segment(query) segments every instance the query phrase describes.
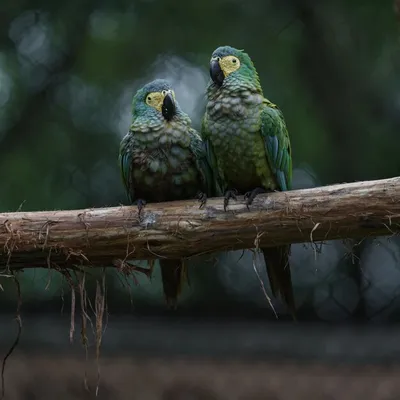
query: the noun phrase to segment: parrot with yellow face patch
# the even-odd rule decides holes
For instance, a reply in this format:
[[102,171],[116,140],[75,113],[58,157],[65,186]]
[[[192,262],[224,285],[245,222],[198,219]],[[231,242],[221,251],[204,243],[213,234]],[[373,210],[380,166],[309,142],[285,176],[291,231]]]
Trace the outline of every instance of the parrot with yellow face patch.
[[[121,141],[119,155],[119,163],[122,174],[122,179],[130,201],[136,201],[140,214],[147,201],[154,202],[160,202],[198,198],[204,206],[207,197],[216,195],[217,188],[213,174],[207,159],[204,145],[200,136],[191,126],[191,119],[181,109],[175,97],[175,93],[169,83],[161,78],[144,85],[135,95],[132,104],[132,122],[129,131]],[[160,263],[164,293],[168,306],[176,308],[177,298],[187,277],[187,271],[183,260],[167,259],[161,259]]]
[[[282,191],[291,190],[292,174],[292,156],[289,136],[283,115],[277,106],[264,97],[258,74],[250,57],[244,51],[228,46],[221,46],[213,52],[210,63],[210,72],[211,80],[207,88],[207,103],[202,125],[202,137],[205,142],[209,158],[219,177],[221,187],[225,194],[224,205],[225,211],[231,197],[235,199],[238,192],[243,193],[248,207],[258,194],[277,190]],[[280,294],[295,320],[295,306],[289,262],[290,245],[262,248],[272,292],[275,297]]]

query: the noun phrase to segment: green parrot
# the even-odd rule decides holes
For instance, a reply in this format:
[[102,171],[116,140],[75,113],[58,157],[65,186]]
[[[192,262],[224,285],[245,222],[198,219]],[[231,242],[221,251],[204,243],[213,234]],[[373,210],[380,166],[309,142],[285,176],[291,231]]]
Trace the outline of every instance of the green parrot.
[[[258,74],[248,54],[241,50],[228,46],[221,46],[213,52],[210,63],[210,72],[211,80],[207,88],[207,101],[206,110],[202,123],[202,135],[211,164],[217,172],[221,187],[225,194],[224,203],[225,211],[230,198],[236,199],[238,192],[244,194],[247,206],[251,204],[256,196],[261,193],[290,190],[292,178],[292,162],[290,141],[283,115],[277,106],[264,97]],[[276,247],[262,248],[272,292],[275,297],[280,294],[295,320],[295,306],[289,262],[290,245]]]
[[[129,131],[121,141],[119,153],[119,163],[122,174],[122,179],[128,195],[130,202],[136,201],[138,207],[139,219],[146,201],[155,202],[161,202],[197,198],[201,203],[200,208],[204,205],[208,196],[215,195],[216,182],[213,177],[213,172],[207,159],[204,144],[200,136],[191,126],[191,120],[188,115],[183,112],[175,98],[175,94],[167,80],[157,79],[147,84],[135,94],[132,104],[132,122]],[[182,259],[161,259],[160,263],[164,294],[169,308],[176,308],[177,299],[187,278],[187,270]]]

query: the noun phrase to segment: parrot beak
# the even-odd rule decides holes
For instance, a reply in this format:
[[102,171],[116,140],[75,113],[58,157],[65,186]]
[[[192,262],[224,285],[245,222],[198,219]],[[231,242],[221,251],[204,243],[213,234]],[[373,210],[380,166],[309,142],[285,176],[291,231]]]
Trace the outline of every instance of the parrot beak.
[[212,59],[210,63],[210,74],[211,78],[216,85],[220,87],[223,83],[224,79],[224,75],[219,63],[219,61],[215,59]]
[[174,100],[171,94],[167,93],[164,98],[162,106],[162,114],[164,118],[168,121],[172,119],[176,112],[176,108]]

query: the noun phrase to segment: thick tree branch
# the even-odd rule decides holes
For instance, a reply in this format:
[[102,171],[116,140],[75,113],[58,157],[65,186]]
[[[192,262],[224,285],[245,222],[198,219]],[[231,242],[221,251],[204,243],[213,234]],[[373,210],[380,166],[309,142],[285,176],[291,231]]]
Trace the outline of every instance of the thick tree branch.
[[146,205],[139,222],[136,206],[125,206],[109,208],[80,210],[6,213],[0,214],[0,266],[14,268],[44,267],[62,268],[78,264],[98,266],[103,265],[109,266],[118,265],[118,260],[188,257],[198,254],[216,251],[289,243],[317,241],[341,238],[363,238],[367,236],[392,235],[400,230],[400,177],[384,180],[353,183],[258,196],[249,211],[242,201],[232,202],[228,211],[224,213],[222,199],[209,199],[206,208],[201,211],[196,200]]

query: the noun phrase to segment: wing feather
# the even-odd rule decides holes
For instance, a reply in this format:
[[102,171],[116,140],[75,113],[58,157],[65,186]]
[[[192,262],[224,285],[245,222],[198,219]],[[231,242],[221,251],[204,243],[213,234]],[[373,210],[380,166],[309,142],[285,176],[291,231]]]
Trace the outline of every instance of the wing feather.
[[265,99],[263,110],[261,114],[261,133],[263,137],[269,165],[275,177],[279,189],[283,191],[290,190],[292,181],[292,164],[290,140],[282,112],[278,108],[277,106]]

